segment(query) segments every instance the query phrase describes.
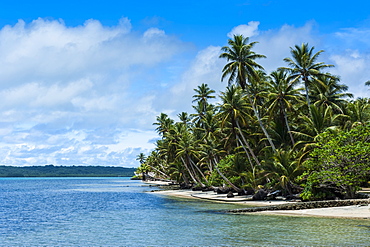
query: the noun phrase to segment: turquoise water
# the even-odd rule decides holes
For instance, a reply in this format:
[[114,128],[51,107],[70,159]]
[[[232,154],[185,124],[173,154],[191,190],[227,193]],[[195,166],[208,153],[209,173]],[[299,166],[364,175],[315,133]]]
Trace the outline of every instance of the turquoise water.
[[217,210],[235,208],[235,205],[211,203],[202,201],[171,198],[152,193],[143,193],[153,189],[137,181],[132,181],[125,178],[55,178],[51,179],[13,178],[0,178],[0,246],[274,246],[370,246],[370,220],[335,219],[302,217],[252,215],[237,215],[221,213]]

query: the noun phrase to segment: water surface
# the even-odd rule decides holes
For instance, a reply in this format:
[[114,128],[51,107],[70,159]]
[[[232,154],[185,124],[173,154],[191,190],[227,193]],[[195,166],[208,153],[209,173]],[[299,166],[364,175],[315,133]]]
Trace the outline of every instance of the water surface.
[[273,246],[370,246],[370,220],[331,219],[323,218],[255,215],[237,215],[220,213],[218,210],[240,207],[235,205],[214,203],[205,201],[172,198],[147,192],[153,189],[137,181],[132,181],[126,178],[0,178],[0,246]]

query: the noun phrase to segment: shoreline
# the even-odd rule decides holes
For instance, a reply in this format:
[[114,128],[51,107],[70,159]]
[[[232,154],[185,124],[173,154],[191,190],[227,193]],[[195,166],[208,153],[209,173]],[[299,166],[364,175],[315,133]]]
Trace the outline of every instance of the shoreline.
[[[370,199],[366,199],[364,203],[359,203],[359,205],[353,205],[330,207],[311,208],[303,209],[278,210],[274,209],[268,210],[269,206],[277,206],[284,204],[295,204],[298,202],[280,201],[276,200],[266,201],[252,201],[248,196],[236,196],[232,198],[227,198],[225,194],[218,194],[212,191],[205,192],[188,190],[156,190],[151,192],[161,195],[182,198],[198,200],[205,200],[212,201],[216,203],[228,203],[237,204],[241,206],[240,212],[231,212],[229,213],[248,214],[272,215],[302,217],[316,217],[337,218],[360,219],[370,219]],[[247,212],[243,212],[243,205],[247,209],[253,207],[260,207],[267,208],[262,211]],[[157,181],[144,182],[146,183],[156,185],[169,185],[166,182],[156,183]]]

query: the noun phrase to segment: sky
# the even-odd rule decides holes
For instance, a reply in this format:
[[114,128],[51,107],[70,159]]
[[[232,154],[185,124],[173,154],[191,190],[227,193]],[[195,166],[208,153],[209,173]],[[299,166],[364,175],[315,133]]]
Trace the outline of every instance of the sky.
[[226,88],[227,82],[221,82],[221,71],[226,62],[219,58],[220,50],[234,34],[242,34],[257,42],[253,50],[268,57],[258,61],[268,73],[285,64],[283,59],[290,56],[290,47],[304,43],[315,47],[315,51],[324,50],[318,61],[334,65],[328,72],[341,77],[341,83],[349,85],[349,91],[357,97],[370,97],[370,90],[363,85],[370,77],[370,4],[368,0],[338,1],[322,1],[312,0],[308,2],[263,0],[210,1],[206,0],[170,1],[121,1],[115,0],[95,1],[91,0],[39,1],[1,1],[0,11],[0,165],[24,166],[45,165],[93,165],[135,167],[139,165],[136,156],[140,153],[149,154],[154,147],[154,142],[159,138],[153,125],[159,113],[165,113],[177,121],[177,114],[185,111],[191,113],[193,90],[204,82],[218,93]]

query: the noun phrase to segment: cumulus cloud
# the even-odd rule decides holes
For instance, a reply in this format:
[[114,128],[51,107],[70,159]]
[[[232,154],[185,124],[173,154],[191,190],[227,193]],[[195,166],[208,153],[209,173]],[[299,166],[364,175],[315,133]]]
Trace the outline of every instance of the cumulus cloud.
[[[221,72],[225,61],[219,58],[220,52],[221,47],[215,46],[210,46],[198,52],[186,71],[182,75],[179,83],[175,84],[170,90],[170,94],[172,97],[172,105],[181,111],[192,111],[191,107],[192,97],[194,95],[194,91],[199,85],[203,84],[208,84],[209,87],[217,92],[224,89],[227,84],[227,82],[221,83]],[[173,117],[177,115],[180,111],[172,111],[168,110],[166,113],[170,114]]]
[[304,43],[308,43],[312,46],[317,46],[319,41],[313,32],[313,26],[316,25],[312,22],[309,22],[304,25],[305,26],[297,27],[289,25],[285,25],[278,29],[274,30],[269,30],[261,32],[259,36],[252,40],[260,42],[254,46],[254,51],[258,53],[266,56],[266,58],[257,61],[264,67],[267,72],[270,72],[282,66],[286,66],[283,61],[283,59],[290,56],[290,47]]
[[246,24],[239,25],[233,28],[231,32],[230,31],[227,35],[229,38],[233,38],[234,35],[242,35],[245,37],[250,37],[255,36],[259,34],[258,27],[260,23],[261,22],[255,21],[251,21]]
[[[5,26],[0,30],[0,96],[2,100],[0,107],[0,164],[9,165],[43,165],[51,163],[58,165],[108,165],[133,166],[132,158],[129,162],[122,156],[131,155],[132,150],[149,152],[149,146],[153,149],[153,144],[148,142],[156,136],[151,125],[158,113],[153,105],[156,95],[145,90],[146,85],[153,85],[160,77],[159,71],[177,55],[187,50],[188,46],[175,37],[169,36],[162,30],[155,28],[150,28],[142,33],[132,31],[132,26],[129,19],[123,17],[116,26],[104,26],[97,20],[88,20],[82,25],[74,27],[66,26],[63,20],[48,20],[40,18],[29,23],[19,20],[17,24]],[[141,140],[142,147],[132,146],[133,139]],[[143,133],[134,132],[135,128],[144,129]],[[129,139],[121,138],[123,132],[129,135]],[[115,145],[121,149],[111,149]]]

